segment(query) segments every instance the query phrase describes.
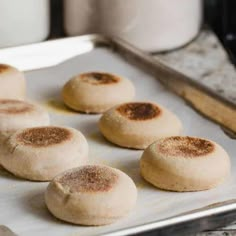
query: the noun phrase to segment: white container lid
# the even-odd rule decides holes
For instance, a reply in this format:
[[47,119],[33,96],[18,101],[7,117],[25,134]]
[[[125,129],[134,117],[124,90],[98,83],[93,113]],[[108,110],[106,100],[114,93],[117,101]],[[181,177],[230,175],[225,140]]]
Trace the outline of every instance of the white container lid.
[[49,32],[49,27],[50,22],[49,13],[49,0],[0,0],[0,47],[5,47],[36,42],[40,41],[44,39],[48,36]]

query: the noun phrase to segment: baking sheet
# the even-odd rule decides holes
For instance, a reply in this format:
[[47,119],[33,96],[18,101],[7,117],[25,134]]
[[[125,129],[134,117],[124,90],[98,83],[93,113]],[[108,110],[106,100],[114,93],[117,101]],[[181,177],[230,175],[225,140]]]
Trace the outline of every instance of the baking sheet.
[[[236,168],[235,157],[236,142],[227,137],[219,127],[198,114],[183,102],[183,100],[167,91],[156,79],[124,61],[121,57],[108,49],[104,48],[97,48],[92,51],[69,60],[57,66],[26,73],[28,88],[28,95],[31,100],[41,104],[50,112],[52,124],[70,126],[78,129],[84,133],[88,141],[90,149],[90,159],[91,163],[95,163],[106,164],[120,169],[128,174],[135,182],[138,189],[138,201],[135,209],[129,216],[112,225],[97,227],[86,227],[71,225],[60,221],[51,216],[45,206],[43,196],[47,183],[40,183],[21,180],[14,177],[3,170],[0,173],[0,213],[0,223],[6,225],[19,235],[50,235],[67,236],[100,235],[125,228],[163,219],[191,210],[205,206],[209,204],[234,198],[236,193],[236,189],[234,185],[236,176],[234,168]],[[119,74],[127,77],[132,80],[136,88],[137,95],[136,100],[144,101],[151,100],[167,107],[178,115],[184,124],[184,133],[188,135],[200,136],[211,139],[221,144],[227,151],[231,157],[232,165],[232,174],[224,184],[215,189],[207,191],[192,193],[176,193],[158,190],[147,183],[140,177],[139,170],[139,161],[142,151],[130,150],[120,148],[109,143],[101,136],[98,129],[97,122],[100,116],[98,115],[88,115],[76,113],[67,109],[60,100],[60,91],[64,83],[74,75],[91,70],[105,71]]]

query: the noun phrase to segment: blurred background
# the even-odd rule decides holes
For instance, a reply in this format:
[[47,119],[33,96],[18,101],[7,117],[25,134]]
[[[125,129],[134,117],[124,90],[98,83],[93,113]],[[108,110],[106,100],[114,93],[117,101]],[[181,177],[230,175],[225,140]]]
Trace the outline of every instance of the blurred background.
[[182,0],[180,5],[179,1],[167,0],[130,0],[124,4],[119,0],[102,0],[98,1],[94,0],[23,0],[0,0],[0,47],[6,47],[13,46],[69,36],[79,35],[91,33],[103,33],[118,36],[149,52],[156,52],[176,49],[184,45],[195,38],[201,27],[208,27],[214,31],[228,52],[233,63],[236,64],[236,0]]

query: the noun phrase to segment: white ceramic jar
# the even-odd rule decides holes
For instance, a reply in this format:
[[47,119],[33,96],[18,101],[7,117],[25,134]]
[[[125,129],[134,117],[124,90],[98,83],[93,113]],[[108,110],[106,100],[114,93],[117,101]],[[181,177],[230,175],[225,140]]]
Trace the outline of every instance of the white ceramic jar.
[[0,47],[5,47],[36,42],[40,41],[46,38],[49,34],[49,26],[50,22],[49,13],[49,0],[0,0]]
[[77,35],[93,33],[101,33],[109,35],[118,36],[132,43],[139,48],[149,51],[161,51],[173,49],[184,45],[196,36],[201,26],[202,12],[202,0],[130,0],[126,1],[118,0],[64,0],[65,31],[69,35]]

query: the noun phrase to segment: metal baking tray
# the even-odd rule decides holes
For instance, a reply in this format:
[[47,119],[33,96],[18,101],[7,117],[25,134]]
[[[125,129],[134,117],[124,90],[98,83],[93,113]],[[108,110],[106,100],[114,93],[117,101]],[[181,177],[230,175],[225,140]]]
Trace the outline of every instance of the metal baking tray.
[[[227,136],[218,125],[203,117],[189,106],[190,104],[210,118],[222,124],[232,131],[236,130],[236,119],[235,104],[231,103],[200,84],[162,64],[157,60],[119,39],[98,35],[90,35],[50,41],[42,43],[0,50],[0,62],[10,64],[25,71],[28,87],[28,96],[31,101],[41,104],[50,112],[52,124],[70,126],[81,130],[85,135],[89,143],[91,163],[103,163],[121,169],[133,178],[138,189],[138,199],[136,208],[129,216],[111,225],[98,227],[87,227],[71,225],[55,219],[46,209],[43,196],[47,183],[31,182],[15,178],[4,170],[0,170],[0,224],[8,226],[18,235],[51,235],[66,236],[101,235],[112,236],[135,235],[155,231],[155,235],[183,235],[221,226],[234,220],[236,215],[236,187],[234,183],[236,179],[235,141]],[[139,161],[142,151],[119,148],[107,142],[100,134],[97,125],[100,115],[89,115],[77,113],[66,108],[60,98],[60,91],[63,85],[68,79],[77,74],[86,71],[105,71],[119,74],[132,80],[136,88],[137,93],[136,100],[152,100],[167,107],[178,115],[184,124],[185,134],[209,138],[221,144],[227,151],[231,157],[232,165],[232,174],[224,184],[212,190],[192,193],[178,193],[159,190],[146,183],[139,175]],[[168,90],[170,89],[182,97],[182,99]],[[188,104],[183,99],[187,100]]]

